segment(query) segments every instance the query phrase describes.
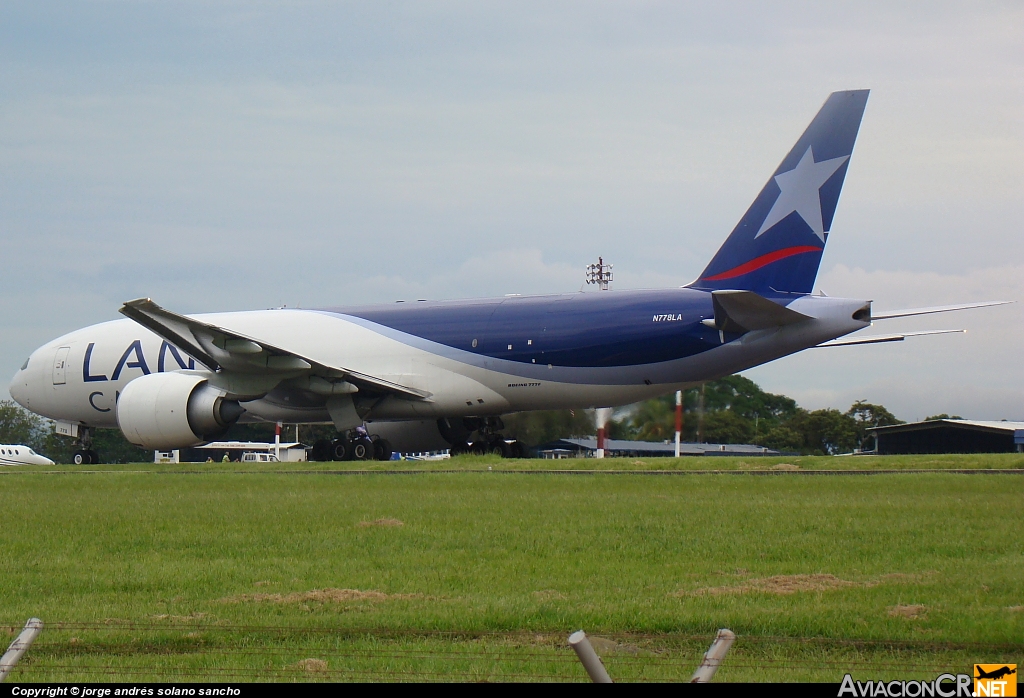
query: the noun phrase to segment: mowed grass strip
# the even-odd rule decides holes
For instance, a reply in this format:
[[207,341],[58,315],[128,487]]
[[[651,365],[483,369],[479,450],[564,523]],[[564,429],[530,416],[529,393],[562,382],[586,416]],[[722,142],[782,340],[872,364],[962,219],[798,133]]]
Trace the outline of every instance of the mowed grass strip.
[[[831,478],[544,476],[474,473],[420,477],[296,477],[275,474],[178,477],[114,473],[81,477],[0,477],[3,525],[0,531],[0,617],[13,628],[32,616],[81,624],[47,630],[21,672],[39,680],[241,678],[322,679],[392,677],[490,679],[583,677],[563,639],[578,627],[621,644],[605,653],[622,678],[686,679],[717,628],[728,626],[741,636],[724,677],[838,680],[850,667],[904,666],[883,675],[928,674],[935,665],[964,671],[972,661],[1012,661],[1024,648],[1024,544],[1022,538],[1024,479],[1004,476],[907,475]],[[490,653],[489,658],[448,656],[459,651]]]
[[0,477],[32,474],[89,474],[117,472],[166,474],[257,473],[280,473],[303,474],[319,473],[456,471],[540,472],[559,471],[684,472],[743,472],[755,474],[836,471],[928,471],[983,470],[1024,471],[1024,453],[998,454],[952,454],[883,456],[865,455],[852,456],[688,457],[677,458],[641,457],[542,459],[504,459],[494,456],[463,455],[439,460],[310,462],[294,463],[253,463],[105,464],[93,466],[20,466],[0,469]]
[[[229,625],[199,629],[171,625],[160,628],[113,629],[106,635],[83,639],[81,630],[50,629],[47,639],[38,641],[16,672],[15,681],[192,681],[330,681],[353,680],[424,681],[588,681],[579,661],[565,643],[565,634],[519,633],[308,633],[280,628],[243,632]],[[941,672],[968,673],[979,655],[997,662],[1016,662],[1020,653],[1005,648],[953,647],[910,647],[889,643],[846,643],[824,640],[744,636],[737,641],[715,681],[837,681],[847,671],[862,679],[884,677],[932,679]],[[590,636],[615,681],[688,681],[711,640],[707,636],[608,634]]]

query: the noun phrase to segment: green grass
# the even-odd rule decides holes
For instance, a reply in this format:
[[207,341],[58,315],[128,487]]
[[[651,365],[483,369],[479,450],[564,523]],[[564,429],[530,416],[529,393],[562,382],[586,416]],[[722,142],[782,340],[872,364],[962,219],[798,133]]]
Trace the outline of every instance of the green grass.
[[234,463],[129,464],[90,466],[21,466],[0,471],[0,475],[35,472],[89,473],[100,472],[198,472],[206,473],[324,471],[345,471],[458,470],[471,471],[488,470],[511,471],[586,470],[667,471],[757,471],[790,470],[792,465],[801,470],[869,470],[1015,470],[1024,469],[1024,454],[1006,453],[1002,454],[957,454],[878,456],[865,455],[837,457],[827,456],[727,457],[702,457],[664,458],[628,457],[603,459],[577,458],[555,460],[535,459],[503,459],[498,457],[466,455],[437,461],[366,461],[244,464]]
[[[0,620],[14,627],[34,615],[50,624],[11,680],[482,679],[585,678],[564,638],[578,628],[609,639],[601,651],[615,679],[687,679],[718,628],[731,627],[740,637],[716,680],[838,680],[849,670],[858,678],[932,678],[943,671],[967,671],[973,662],[1024,660],[1024,477],[1012,475],[905,474],[837,477],[656,477],[499,474],[485,471],[508,463],[460,457],[446,467],[484,472],[405,476],[277,474],[238,465],[201,464],[202,476],[168,474],[168,465],[102,466],[92,475],[54,476],[29,467],[0,477]],[[888,458],[886,468],[1020,468],[1020,456]],[[351,589],[380,594],[326,601],[301,595],[317,589]],[[776,594],[780,575],[832,575],[794,578],[813,588]],[[786,459],[804,469],[871,459]],[[326,661],[325,672],[296,667],[307,657]],[[524,460],[513,465],[531,468],[565,464]],[[380,519],[398,519],[402,526],[360,526]],[[662,467],[687,467],[687,458]],[[707,459],[723,470],[727,459]]]

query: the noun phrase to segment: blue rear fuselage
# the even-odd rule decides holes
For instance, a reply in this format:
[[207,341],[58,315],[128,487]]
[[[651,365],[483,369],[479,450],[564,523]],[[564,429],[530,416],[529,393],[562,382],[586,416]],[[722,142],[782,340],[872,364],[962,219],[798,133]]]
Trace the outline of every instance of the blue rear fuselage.
[[[686,288],[662,290],[619,291],[447,301],[399,302],[385,306],[324,309],[328,312],[361,319],[403,334],[476,356],[478,361],[491,359],[503,362],[585,368],[638,366],[691,357],[722,345],[719,332],[700,323],[715,316],[710,293]],[[727,333],[725,341],[738,337]]]

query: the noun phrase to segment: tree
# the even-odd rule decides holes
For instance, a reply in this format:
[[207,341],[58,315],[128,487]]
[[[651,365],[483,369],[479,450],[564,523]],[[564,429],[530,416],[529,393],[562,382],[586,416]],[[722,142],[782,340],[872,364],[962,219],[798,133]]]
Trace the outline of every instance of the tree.
[[12,400],[0,400],[0,443],[9,444],[21,444],[34,448],[38,444],[41,433],[45,431],[47,426],[41,418],[23,408]]
[[851,451],[858,445],[858,431],[856,422],[852,417],[834,409],[824,409],[808,412],[802,412],[789,421],[786,426],[801,434],[804,444],[803,452],[831,455]]
[[753,439],[753,433],[754,425],[752,420],[747,419],[731,410],[721,410],[707,413],[704,424],[704,437],[706,442],[711,443],[733,444],[740,443],[750,443]]
[[798,431],[784,424],[775,426],[769,429],[762,439],[758,440],[759,444],[778,451],[803,452],[806,448],[804,436]]
[[887,426],[905,423],[893,415],[890,411],[883,406],[870,403],[861,400],[854,403],[845,414],[854,420],[857,433],[857,443],[859,448],[863,449],[866,441],[873,438],[867,430],[872,427]]
[[640,404],[631,418],[633,439],[643,441],[663,441],[667,439],[674,439],[675,427],[675,407],[674,396],[666,396],[646,401]]
[[[765,392],[753,381],[743,376],[732,375],[705,384],[705,411],[710,412],[729,410],[746,419],[754,420],[755,414],[759,420],[774,421],[783,421],[793,416],[799,408],[795,400],[783,395],[777,395]],[[700,389],[692,389],[695,395]]]
[[[742,376],[729,376],[704,384],[704,441],[726,443],[749,443],[800,412],[796,402],[790,398],[765,392],[751,380]],[[675,431],[675,394],[669,394],[634,405],[629,416],[608,430],[618,438],[652,441],[673,440]],[[700,418],[700,386],[683,391],[684,414],[682,436],[683,441],[696,441]]]
[[[126,439],[120,429],[96,429],[93,433],[93,449],[97,451],[103,463],[137,463],[152,462],[154,454],[153,450],[140,447],[133,444]],[[71,441],[66,439],[63,441],[71,448]]]
[[962,419],[962,417],[958,415],[951,416],[945,413],[940,414],[927,417],[922,421],[934,421],[946,419]]
[[561,438],[593,435],[595,431],[594,417],[592,412],[585,410],[553,410],[549,411],[520,412],[502,417],[505,426],[504,433],[507,437],[517,439],[528,446],[534,447]]

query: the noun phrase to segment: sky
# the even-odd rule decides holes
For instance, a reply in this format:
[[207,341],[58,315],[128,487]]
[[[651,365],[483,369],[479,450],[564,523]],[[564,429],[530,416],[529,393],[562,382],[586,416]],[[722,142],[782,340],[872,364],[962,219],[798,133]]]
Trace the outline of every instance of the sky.
[[831,90],[872,88],[816,286],[829,295],[871,299],[879,309],[991,300],[1017,300],[1009,306],[877,323],[871,331],[966,329],[968,333],[922,337],[895,344],[810,350],[744,373],[768,391],[790,395],[808,409],[848,407],[855,399],[882,403],[905,421],[943,412],[976,419],[1024,419],[1024,6],[1019,2],[958,3],[392,2],[107,2],[0,3],[0,377],[12,376],[32,349],[68,331],[116,317],[122,301],[144,296],[185,313],[290,306],[304,307],[580,290],[586,265],[601,256],[615,264],[615,288],[672,287],[696,278]]

